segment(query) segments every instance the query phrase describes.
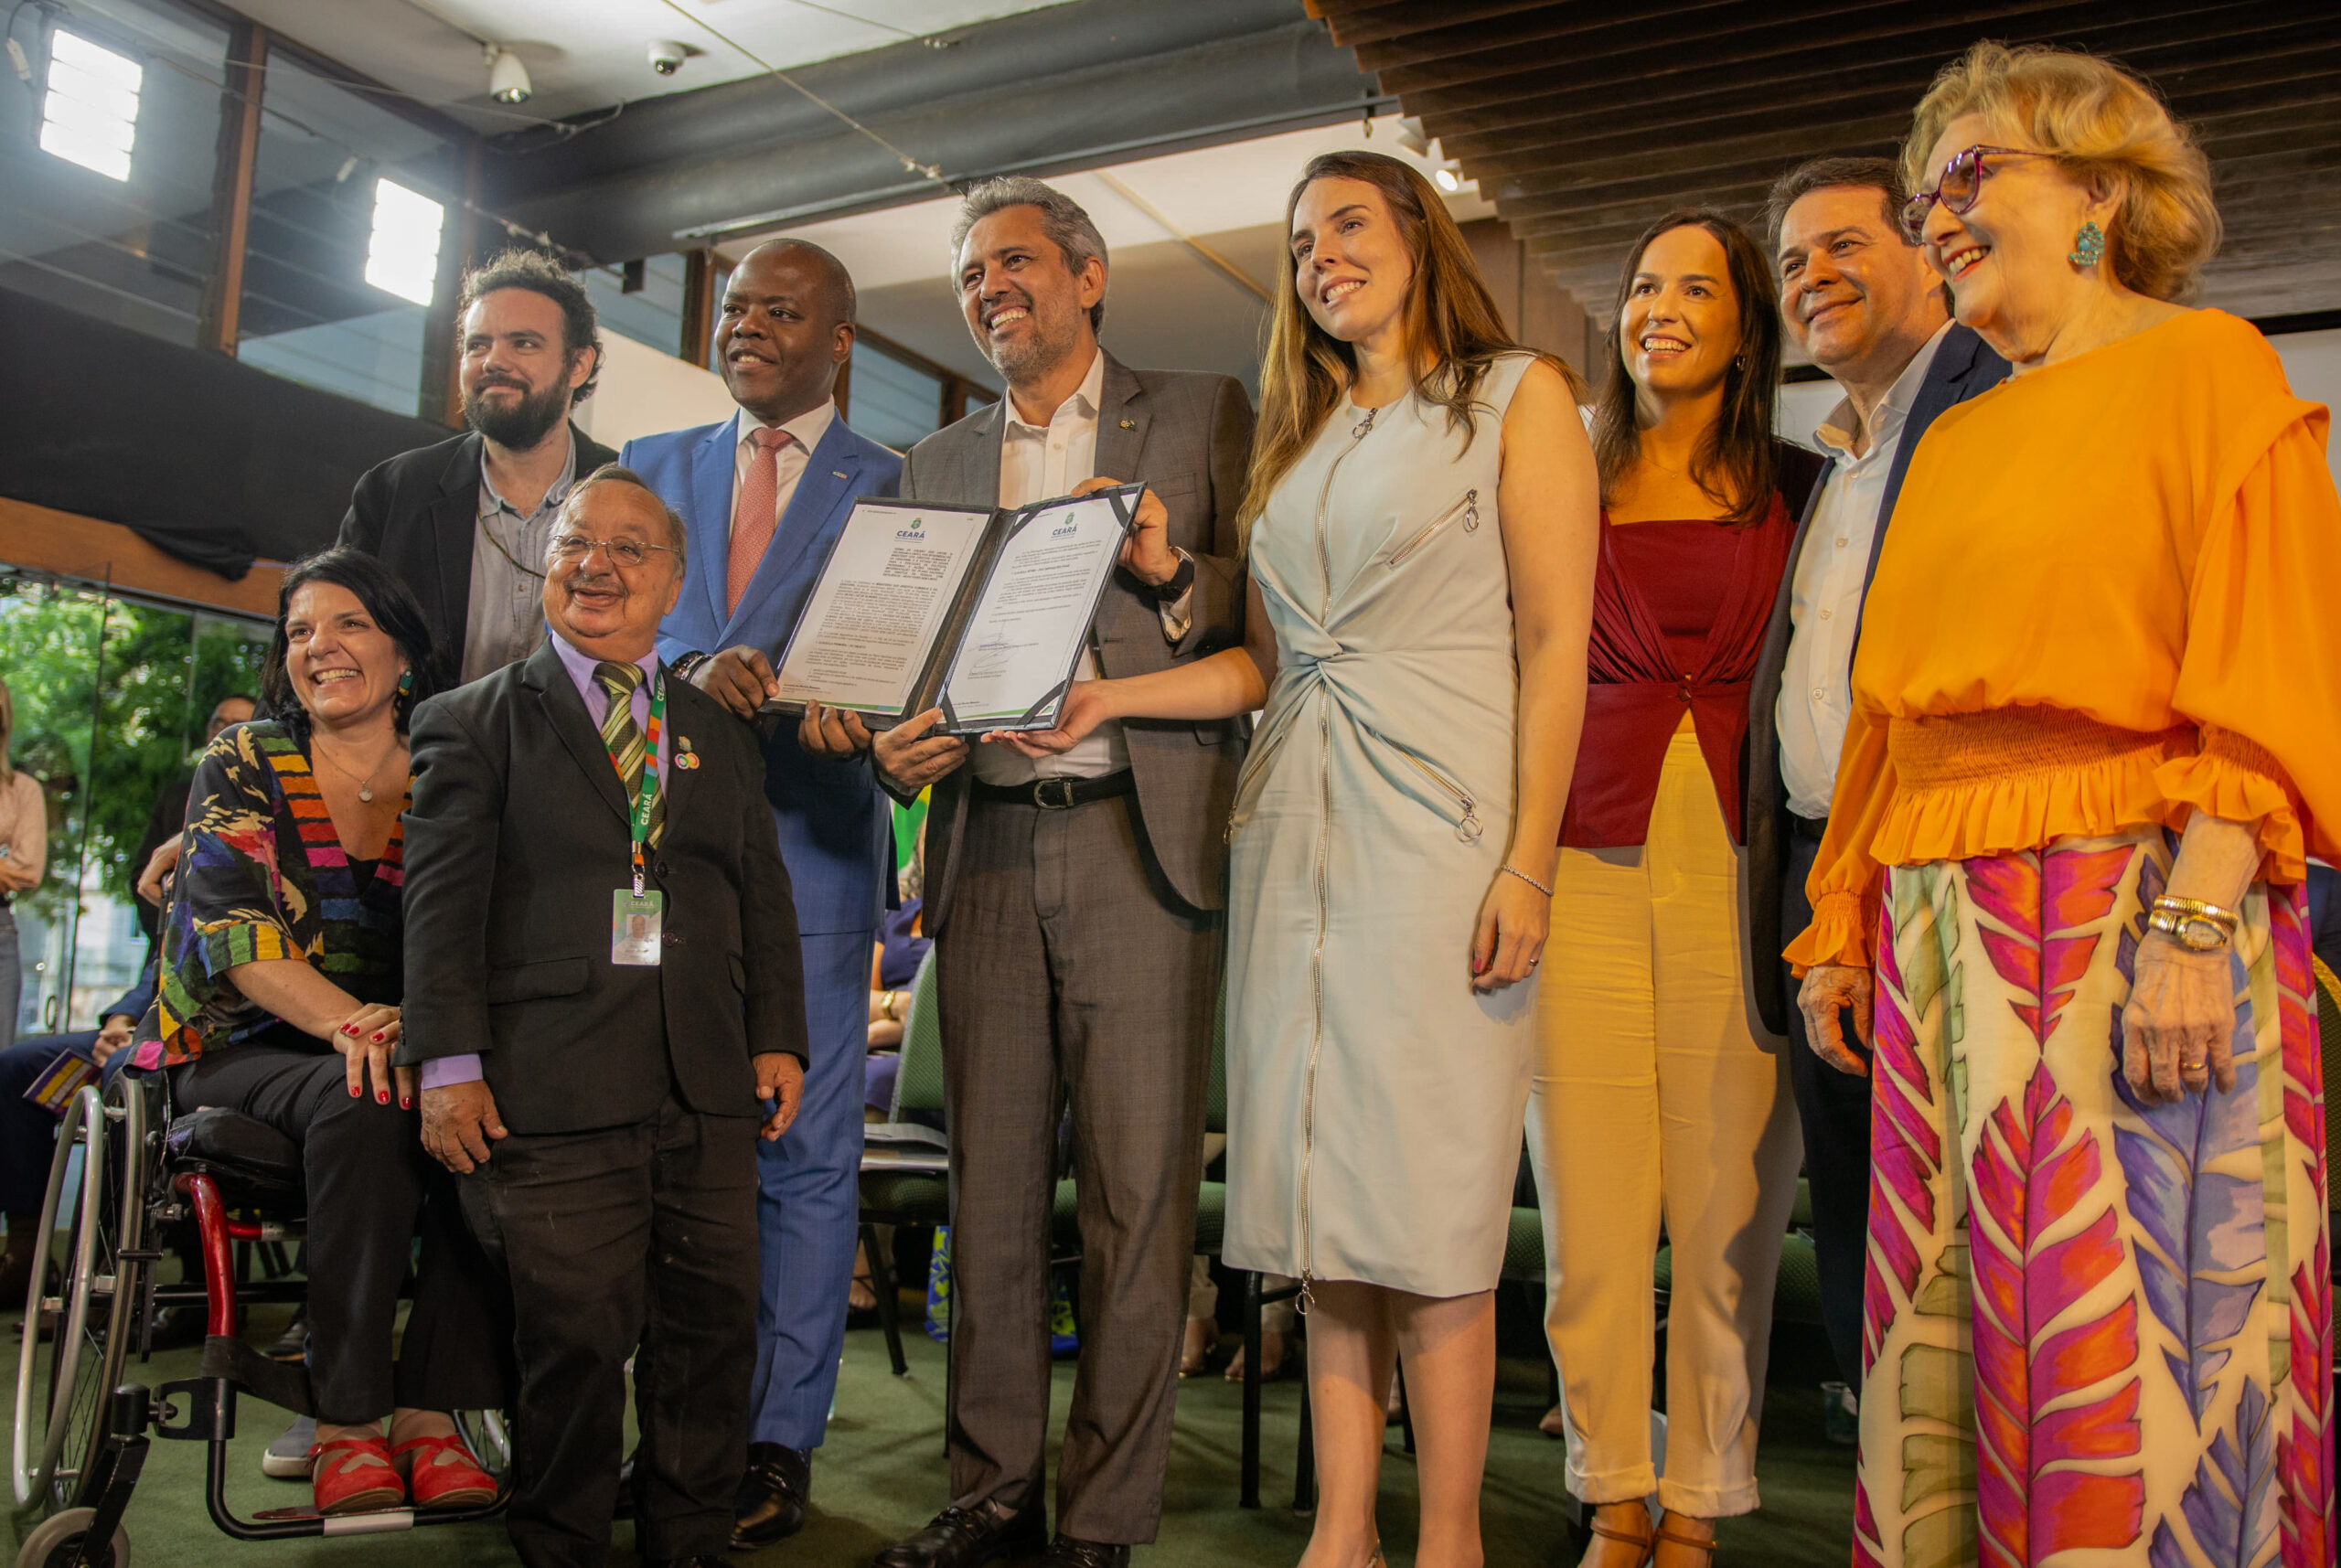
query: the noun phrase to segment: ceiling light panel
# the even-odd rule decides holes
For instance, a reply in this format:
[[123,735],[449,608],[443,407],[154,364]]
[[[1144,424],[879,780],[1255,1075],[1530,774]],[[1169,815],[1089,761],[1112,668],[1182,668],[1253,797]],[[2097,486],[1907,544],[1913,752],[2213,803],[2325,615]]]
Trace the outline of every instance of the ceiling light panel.
[[427,308],[433,302],[436,289],[445,211],[443,204],[389,179],[377,179],[365,281],[378,288]]
[[60,29],[52,35],[39,144],[45,151],[121,182],[129,178],[143,79],[143,67],[134,59]]

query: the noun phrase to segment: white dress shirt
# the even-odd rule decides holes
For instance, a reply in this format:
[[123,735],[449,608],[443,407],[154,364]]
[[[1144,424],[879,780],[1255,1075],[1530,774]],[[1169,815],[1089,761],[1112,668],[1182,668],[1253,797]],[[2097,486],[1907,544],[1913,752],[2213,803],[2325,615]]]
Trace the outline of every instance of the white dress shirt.
[[1792,627],[1776,712],[1781,769],[1790,811],[1812,820],[1827,817],[1851,709],[1851,672],[1856,630],[1883,499],[1909,411],[1950,325],[1947,322],[1913,357],[1874,411],[1865,449],[1856,456],[1853,449],[1859,421],[1850,400],[1841,400],[1817,427],[1816,439],[1835,458],[1793,568],[1790,606]]
[[[1032,425],[1017,417],[1011,393],[1003,397],[999,505],[1010,509],[1064,495],[1095,475],[1098,414],[1103,394],[1104,353],[1098,350],[1078,389],[1058,407],[1046,426]],[[1120,723],[1108,720],[1064,753],[1034,761],[1001,745],[977,744],[971,763],[978,779],[989,784],[1016,786],[1042,777],[1098,778],[1128,768],[1129,757]],[[1160,611],[1166,639],[1174,643],[1185,635],[1191,621],[1191,592]],[[1087,680],[1102,677],[1093,642],[1085,650],[1074,678]],[[1140,475],[1113,475],[1128,482]]]
[[[826,399],[812,409],[775,427],[792,438],[775,452],[777,479],[775,521],[784,517],[808,464],[811,453],[838,415],[835,400]],[[732,422],[735,456],[730,528],[735,534],[740,525],[739,504],[742,486],[756,451],[751,434],[764,425],[743,409],[738,411]]]

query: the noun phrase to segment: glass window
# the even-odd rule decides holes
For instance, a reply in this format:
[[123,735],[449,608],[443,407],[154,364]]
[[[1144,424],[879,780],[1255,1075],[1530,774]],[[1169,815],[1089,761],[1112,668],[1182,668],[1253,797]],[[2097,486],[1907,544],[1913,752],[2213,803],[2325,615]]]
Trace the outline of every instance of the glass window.
[[624,292],[624,267],[593,267],[579,274],[594,306],[603,330],[618,333],[670,356],[677,353],[680,344],[685,294],[686,259],[671,252],[644,260],[642,287],[633,293]]
[[13,7],[11,37],[26,52],[33,81],[20,85],[9,70],[0,80],[34,90],[11,96],[17,107],[0,121],[0,285],[184,345],[195,344],[211,247],[210,205],[228,33],[213,22],[139,0],[86,0],[59,26],[48,7]]
[[[447,267],[439,267],[428,291],[414,280],[431,203],[442,208],[442,239],[426,250],[435,259],[452,229],[461,191],[453,149],[436,134],[280,55],[267,65],[240,319],[240,359],[291,379],[406,415],[436,409],[439,389],[422,389],[428,306],[415,297],[448,286]],[[382,278],[405,285],[398,292],[369,278],[369,261],[378,254],[378,214],[385,244],[404,261]]]
[[97,1027],[100,1008],[133,986],[143,967],[155,916],[132,892],[150,825],[184,796],[212,708],[230,693],[255,693],[271,628],[265,622],[142,604],[87,585],[33,580],[0,571],[0,643],[10,650],[5,672],[16,707],[12,763],[40,781],[48,798],[50,828],[43,884],[15,901],[23,974],[17,1036]]
[[854,432],[903,452],[939,427],[943,382],[938,377],[891,356],[869,342],[859,338],[853,347],[847,413]]

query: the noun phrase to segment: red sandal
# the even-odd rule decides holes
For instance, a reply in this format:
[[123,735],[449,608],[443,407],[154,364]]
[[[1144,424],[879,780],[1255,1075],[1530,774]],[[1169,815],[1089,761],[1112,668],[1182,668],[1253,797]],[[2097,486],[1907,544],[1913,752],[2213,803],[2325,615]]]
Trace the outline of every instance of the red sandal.
[[399,1444],[391,1455],[407,1481],[415,1508],[449,1509],[482,1506],[496,1499],[498,1485],[476,1463],[468,1448],[458,1436],[420,1436]]
[[316,1445],[312,1477],[314,1502],[318,1514],[329,1516],[391,1508],[404,1504],[407,1494],[384,1438],[378,1433],[339,1438]]

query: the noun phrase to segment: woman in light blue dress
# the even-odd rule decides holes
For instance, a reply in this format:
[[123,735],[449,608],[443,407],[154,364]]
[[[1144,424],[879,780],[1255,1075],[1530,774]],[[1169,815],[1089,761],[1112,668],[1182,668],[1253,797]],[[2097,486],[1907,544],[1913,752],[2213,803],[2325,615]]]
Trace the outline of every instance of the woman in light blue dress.
[[1247,499],[1249,593],[1245,646],[1172,671],[1075,687],[1058,731],[993,739],[1034,754],[1064,749],[1106,717],[1204,720],[1266,709],[1235,796],[1229,922],[1230,1264],[1303,1279],[1321,1500],[1303,1568],[1359,1568],[1380,1560],[1374,1509],[1392,1361],[1403,1356],[1419,1447],[1422,1568],[1478,1568],[1478,1504],[1494,1369],[1493,1311],[1534,1055],[1533,976],[1545,940],[1558,831],[1582,718],[1598,511],[1594,465],[1565,368],[1513,345],[1454,224],[1426,179],[1397,159],[1345,152],[1313,160],[1296,187]]

